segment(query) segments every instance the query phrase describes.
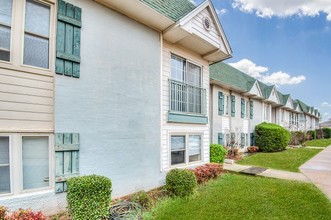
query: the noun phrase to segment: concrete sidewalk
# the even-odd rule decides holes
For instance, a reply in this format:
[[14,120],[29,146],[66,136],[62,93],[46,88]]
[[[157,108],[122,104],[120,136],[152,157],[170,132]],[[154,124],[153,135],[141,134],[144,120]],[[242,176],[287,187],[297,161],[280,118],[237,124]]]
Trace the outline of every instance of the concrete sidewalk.
[[331,202],[331,146],[329,146],[308,161],[299,168],[302,173],[313,183],[323,192],[324,192]]
[[299,181],[309,183],[310,181],[306,176],[301,173],[300,173],[285,171],[270,169],[265,169],[253,166],[242,165],[234,164],[224,164],[223,167],[226,170],[232,172],[236,172],[240,173],[267,177],[281,179]]

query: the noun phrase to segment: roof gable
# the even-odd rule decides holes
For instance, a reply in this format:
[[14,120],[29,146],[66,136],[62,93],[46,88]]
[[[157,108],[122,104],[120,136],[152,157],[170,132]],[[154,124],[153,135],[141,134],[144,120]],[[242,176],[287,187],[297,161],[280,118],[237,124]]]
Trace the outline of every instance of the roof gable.
[[[163,33],[164,39],[173,44],[178,44],[191,50],[199,54],[206,60],[212,63],[221,61],[231,57],[232,51],[223,29],[213,6],[209,0],[206,0],[178,20],[177,20],[175,24],[166,29]],[[159,2],[163,2],[160,0],[153,0]],[[166,0],[170,2],[175,0]],[[151,0],[142,0],[145,1],[153,1]],[[189,1],[187,0],[179,0],[182,1]]]
[[263,97],[258,81],[256,80],[249,92],[251,94],[259,97]]
[[[267,91],[267,95],[269,94],[268,100],[272,101],[276,103],[281,104],[278,96],[277,91],[275,87],[276,86],[270,86]],[[269,91],[270,89],[270,93]]]
[[294,108],[292,100],[292,97],[291,99],[290,95],[284,95],[287,96],[286,106],[285,104],[285,106],[291,109],[295,109]]

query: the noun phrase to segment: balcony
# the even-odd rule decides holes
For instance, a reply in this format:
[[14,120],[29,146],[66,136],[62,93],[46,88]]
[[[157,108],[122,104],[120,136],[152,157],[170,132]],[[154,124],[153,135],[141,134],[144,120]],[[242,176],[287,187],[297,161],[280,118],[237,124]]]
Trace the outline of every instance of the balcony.
[[169,109],[168,122],[190,123],[203,124],[208,124],[208,119],[206,116],[207,111],[206,106],[206,89],[205,89],[185,83],[173,80],[169,80]]

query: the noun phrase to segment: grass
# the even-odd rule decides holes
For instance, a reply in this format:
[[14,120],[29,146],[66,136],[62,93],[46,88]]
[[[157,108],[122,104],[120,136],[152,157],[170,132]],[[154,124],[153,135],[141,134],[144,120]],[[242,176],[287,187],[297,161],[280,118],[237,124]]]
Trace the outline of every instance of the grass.
[[288,149],[284,151],[280,152],[272,153],[258,153],[251,156],[244,157],[244,159],[236,163],[243,165],[251,165],[258,166],[275,169],[290,171],[295,172],[299,172],[299,167],[315,155],[321,151],[321,149],[298,148],[293,149]]
[[331,145],[331,139],[318,139],[314,140],[308,141],[303,144],[306,146],[322,147],[326,147],[330,145]]
[[305,183],[275,179],[247,176],[232,174],[227,174],[200,187],[197,194],[190,198],[168,198],[161,200],[151,212],[145,215],[146,219],[169,220],[189,220],[193,219],[198,220],[239,219],[318,219],[330,219],[331,213],[331,204],[328,200],[314,185]]

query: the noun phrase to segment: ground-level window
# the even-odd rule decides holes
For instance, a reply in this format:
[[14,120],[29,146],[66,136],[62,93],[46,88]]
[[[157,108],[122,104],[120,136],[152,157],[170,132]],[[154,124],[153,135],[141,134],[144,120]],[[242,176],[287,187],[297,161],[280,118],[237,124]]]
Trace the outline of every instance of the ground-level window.
[[10,193],[11,190],[10,185],[10,159],[9,148],[10,150],[9,143],[9,137],[0,137],[0,194],[3,194]]
[[185,134],[187,135],[171,135],[171,142],[171,165],[183,164],[192,162],[201,161],[202,157],[201,158],[202,140],[201,135],[191,135]]
[[12,0],[0,0],[0,50],[0,60],[9,61],[10,61],[10,54],[11,34],[11,30],[12,10]]
[[50,151],[50,135],[38,135],[10,134],[7,136],[0,136],[0,194],[18,194],[21,192],[28,190],[44,189],[50,186],[50,168],[52,163]]

